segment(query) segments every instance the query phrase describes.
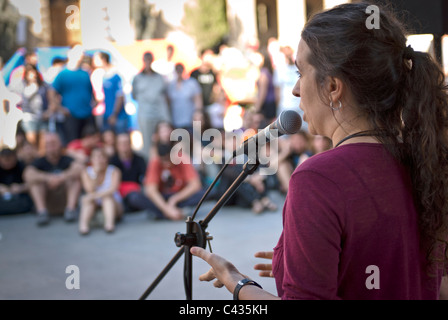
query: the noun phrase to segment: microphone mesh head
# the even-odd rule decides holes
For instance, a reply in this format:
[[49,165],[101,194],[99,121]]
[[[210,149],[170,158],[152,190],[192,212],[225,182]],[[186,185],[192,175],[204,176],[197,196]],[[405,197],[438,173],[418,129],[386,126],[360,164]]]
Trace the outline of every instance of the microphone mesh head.
[[285,134],[293,134],[299,131],[302,125],[302,120],[299,114],[296,112],[292,110],[284,110],[279,116],[279,131]]

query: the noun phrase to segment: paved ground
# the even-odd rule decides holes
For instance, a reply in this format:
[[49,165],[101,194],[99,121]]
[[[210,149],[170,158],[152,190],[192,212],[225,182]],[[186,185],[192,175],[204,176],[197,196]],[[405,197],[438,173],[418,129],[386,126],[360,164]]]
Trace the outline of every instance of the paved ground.
[[[95,229],[86,237],[79,236],[76,224],[66,224],[62,218],[53,218],[49,226],[42,228],[36,227],[34,215],[29,214],[0,217],[0,299],[109,299],[132,300],[138,299],[179,249],[174,245],[174,233],[185,231],[185,222],[159,221],[149,220],[143,212],[127,215],[117,227],[115,234],[108,235],[100,228]],[[271,195],[279,207],[277,212],[268,212],[255,216],[251,211],[233,207],[224,207],[210,223],[208,230],[214,238],[212,245],[213,252],[223,256],[235,264],[242,272],[255,279],[268,291],[276,293],[273,279],[260,278],[252,266],[260,261],[252,256],[256,251],[272,249],[276,244],[281,231],[281,210],[284,198],[276,192]],[[176,264],[148,298],[154,300],[180,300],[185,299],[183,284],[183,256]],[[193,299],[233,299],[226,289],[215,289],[210,283],[201,283],[197,277],[209,269],[208,265],[196,258],[193,261]],[[72,264],[79,268],[80,289],[66,289],[66,280],[72,273],[66,273],[66,268]],[[214,205],[209,202],[204,204],[198,218],[203,218]]]

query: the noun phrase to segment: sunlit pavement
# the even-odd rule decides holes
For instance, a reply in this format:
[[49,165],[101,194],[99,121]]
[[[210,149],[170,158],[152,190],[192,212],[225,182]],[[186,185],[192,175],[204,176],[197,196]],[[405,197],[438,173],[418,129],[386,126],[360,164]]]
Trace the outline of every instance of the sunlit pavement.
[[[126,215],[113,234],[106,234],[99,225],[86,236],[79,236],[76,223],[68,224],[60,217],[53,218],[47,227],[36,227],[35,215],[27,214],[0,217],[0,299],[107,299],[138,300],[180,248],[175,247],[174,238],[175,232],[185,232],[185,222],[157,221],[149,219],[143,211]],[[269,292],[276,293],[274,279],[260,278],[252,266],[263,261],[252,256],[258,251],[272,250],[276,244],[281,232],[282,224],[281,212],[285,197],[275,192],[270,194],[279,207],[278,212],[265,212],[257,216],[249,210],[235,207],[223,207],[210,223],[207,230],[214,238],[211,242],[213,252],[227,258],[243,273],[259,282]],[[171,270],[147,298],[151,300],[184,300],[183,271],[184,261],[182,256]],[[210,283],[203,283],[198,280],[199,275],[209,270],[209,265],[195,257],[193,263],[193,300],[233,299],[231,295],[226,289],[217,289]],[[206,202],[202,207],[196,220],[204,219],[213,206],[214,202]],[[79,271],[79,289],[76,288],[73,269],[75,265]]]

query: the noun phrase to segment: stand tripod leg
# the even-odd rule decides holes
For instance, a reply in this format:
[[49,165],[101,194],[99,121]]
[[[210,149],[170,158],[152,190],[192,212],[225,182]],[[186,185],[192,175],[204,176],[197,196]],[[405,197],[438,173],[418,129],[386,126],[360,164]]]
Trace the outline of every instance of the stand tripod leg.
[[164,277],[174,265],[177,261],[184,253],[184,247],[187,248],[183,245],[180,249],[172,259],[166,266],[159,275],[154,281],[151,285],[143,294],[140,298],[139,300],[145,300],[149,294],[153,291],[158,284]]
[[193,235],[195,225],[191,218],[192,217],[188,217],[186,223],[186,234],[187,240],[183,247],[184,247],[185,260],[184,263],[184,287],[186,296],[186,300],[192,300],[192,255],[190,251],[191,246],[196,245],[197,241],[197,237],[193,237],[194,240],[190,240],[190,236]]
[[252,174],[259,167],[259,162],[252,164],[248,162],[244,165],[243,170],[234,182],[218,201],[203,221],[197,222],[193,221],[192,217],[187,217],[187,234],[177,233],[175,239],[176,245],[181,248],[141,297],[140,300],[144,300],[150,294],[181,256],[185,253],[184,276],[184,285],[187,300],[192,300],[192,256],[189,249],[194,246],[206,247],[206,241],[209,240],[205,231],[209,223],[219,210],[234,193],[247,176]]
[[186,297],[186,300],[192,300],[192,255],[190,251],[191,246],[184,246],[185,255],[184,272],[184,285]]

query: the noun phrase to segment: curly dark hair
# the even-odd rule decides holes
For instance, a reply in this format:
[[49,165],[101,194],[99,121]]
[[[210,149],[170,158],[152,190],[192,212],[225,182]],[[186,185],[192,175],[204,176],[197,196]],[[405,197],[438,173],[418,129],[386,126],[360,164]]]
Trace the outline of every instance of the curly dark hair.
[[307,23],[302,32],[302,39],[312,51],[307,60],[316,68],[316,80],[318,85],[323,86],[328,77],[337,77],[349,86],[362,114],[368,119],[375,131],[383,133],[378,137],[394,157],[409,169],[413,184],[414,197],[419,214],[419,224],[421,236],[429,240],[431,245],[427,252],[429,263],[448,263],[447,249],[448,191],[448,130],[448,93],[442,69],[431,57],[428,53],[414,51],[406,45],[406,31],[404,25],[390,8],[379,7],[380,29],[368,28],[366,24],[368,3],[342,4],[330,10],[317,14]]

